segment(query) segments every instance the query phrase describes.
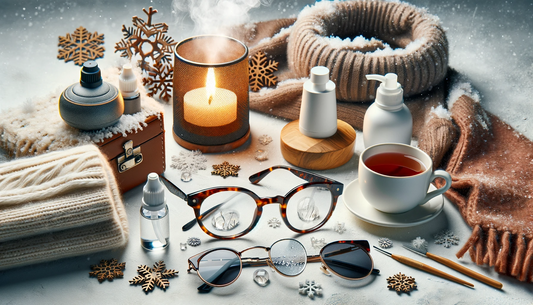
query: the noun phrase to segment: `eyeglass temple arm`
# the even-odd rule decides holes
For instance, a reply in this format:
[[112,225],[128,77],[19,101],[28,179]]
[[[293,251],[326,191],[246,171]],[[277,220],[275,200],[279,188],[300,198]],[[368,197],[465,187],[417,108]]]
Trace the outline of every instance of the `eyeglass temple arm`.
[[171,193],[175,195],[181,199],[187,201],[187,195],[180,189],[170,181],[168,179],[161,175],[158,176],[161,178],[161,181]]
[[249,180],[252,184],[256,184],[260,182],[264,178],[273,171],[277,169],[284,169],[289,171],[296,176],[309,182],[330,182],[339,183],[337,181],[308,172],[299,170],[289,167],[281,165],[277,165],[269,168],[257,173],[250,176]]

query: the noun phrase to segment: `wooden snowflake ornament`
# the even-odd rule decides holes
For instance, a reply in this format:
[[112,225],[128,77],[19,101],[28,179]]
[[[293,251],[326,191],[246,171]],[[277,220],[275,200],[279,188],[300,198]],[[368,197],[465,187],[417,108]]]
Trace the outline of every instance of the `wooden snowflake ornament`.
[[263,51],[259,51],[251,58],[249,66],[249,79],[250,89],[255,92],[258,91],[263,87],[274,87],[277,83],[277,76],[272,75],[273,72],[277,71],[278,67],[278,62],[271,60],[267,60],[267,57]]
[[164,290],[169,286],[169,282],[168,278],[174,277],[178,275],[178,271],[172,270],[167,270],[164,261],[160,261],[155,263],[153,269],[145,265],[139,265],[137,271],[140,274],[129,281],[130,285],[137,285],[142,284],[142,288],[145,293],[147,293],[153,290],[155,286],[156,286]]
[[173,78],[173,69],[172,60],[173,46],[177,43],[170,37],[166,35],[169,26],[165,23],[158,23],[152,24],[152,16],[158,11],[151,7],[147,10],[143,8],[143,12],[148,16],[147,22],[136,16],[132,17],[133,27],[127,27],[123,25],[122,30],[124,38],[115,45],[115,52],[121,52],[121,56],[131,59],[136,55],[140,55],[141,59],[137,61],[143,72],[146,72],[148,76],[143,78],[143,84],[148,87],[149,92],[147,96],[156,96],[159,92],[159,97],[167,102],[170,101]]
[[125,262],[119,263],[115,258],[110,260],[101,260],[100,265],[93,265],[89,268],[94,271],[88,273],[92,277],[96,277],[100,283],[105,281],[106,279],[109,281],[113,281],[114,278],[123,278],[123,272],[121,271],[125,269]]
[[399,273],[398,274],[388,277],[387,280],[388,286],[386,287],[399,293],[403,292],[408,293],[413,290],[417,288],[417,286],[414,278],[410,276],[408,278],[405,274]]
[[97,32],[89,33],[85,27],[81,26],[75,30],[73,34],[67,33],[65,37],[59,36],[58,46],[60,47],[57,59],[64,59],[65,62],[72,61],[77,65],[82,66],[87,60],[94,60],[97,58],[102,58],[105,48],[101,46],[104,42],[104,34],[98,34]]
[[228,163],[230,162],[225,161],[221,164],[217,164],[212,166],[214,170],[210,173],[213,175],[219,175],[225,178],[229,176],[233,176],[237,178],[238,174],[237,172],[241,169],[239,165],[232,165]]

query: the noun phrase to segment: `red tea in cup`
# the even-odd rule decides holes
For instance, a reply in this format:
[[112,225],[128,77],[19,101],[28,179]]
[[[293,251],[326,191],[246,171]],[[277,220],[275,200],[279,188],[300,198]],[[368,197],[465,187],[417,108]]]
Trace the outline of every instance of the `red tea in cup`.
[[364,163],[369,169],[380,174],[388,176],[401,177],[413,176],[423,172],[427,169],[422,161],[413,156],[402,153],[392,152],[387,152],[385,153],[378,153],[367,158]]

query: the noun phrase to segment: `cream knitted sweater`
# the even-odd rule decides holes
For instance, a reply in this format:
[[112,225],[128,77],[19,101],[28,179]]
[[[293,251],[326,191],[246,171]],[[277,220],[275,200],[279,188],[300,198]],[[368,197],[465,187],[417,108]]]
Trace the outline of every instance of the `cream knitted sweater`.
[[13,267],[106,250],[123,246],[127,243],[128,233],[127,219],[114,176],[105,158],[95,145],[86,145],[71,149],[49,153],[31,158],[18,159],[11,162],[0,164],[0,270]]

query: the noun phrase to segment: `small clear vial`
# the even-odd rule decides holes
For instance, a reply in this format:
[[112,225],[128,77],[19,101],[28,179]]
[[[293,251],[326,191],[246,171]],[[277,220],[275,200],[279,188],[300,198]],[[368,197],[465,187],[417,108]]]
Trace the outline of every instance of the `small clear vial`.
[[169,243],[169,222],[168,207],[166,204],[164,189],[156,173],[150,173],[146,184],[143,189],[143,203],[140,212],[141,246],[145,249],[152,251],[152,250],[165,249]]
[[[141,225],[141,244],[144,249],[148,250],[152,250],[163,249],[167,247],[169,243],[169,223],[168,208],[166,205],[164,208],[157,211],[150,211],[141,206]],[[158,237],[156,230],[159,230],[159,233],[163,238],[162,242]]]

